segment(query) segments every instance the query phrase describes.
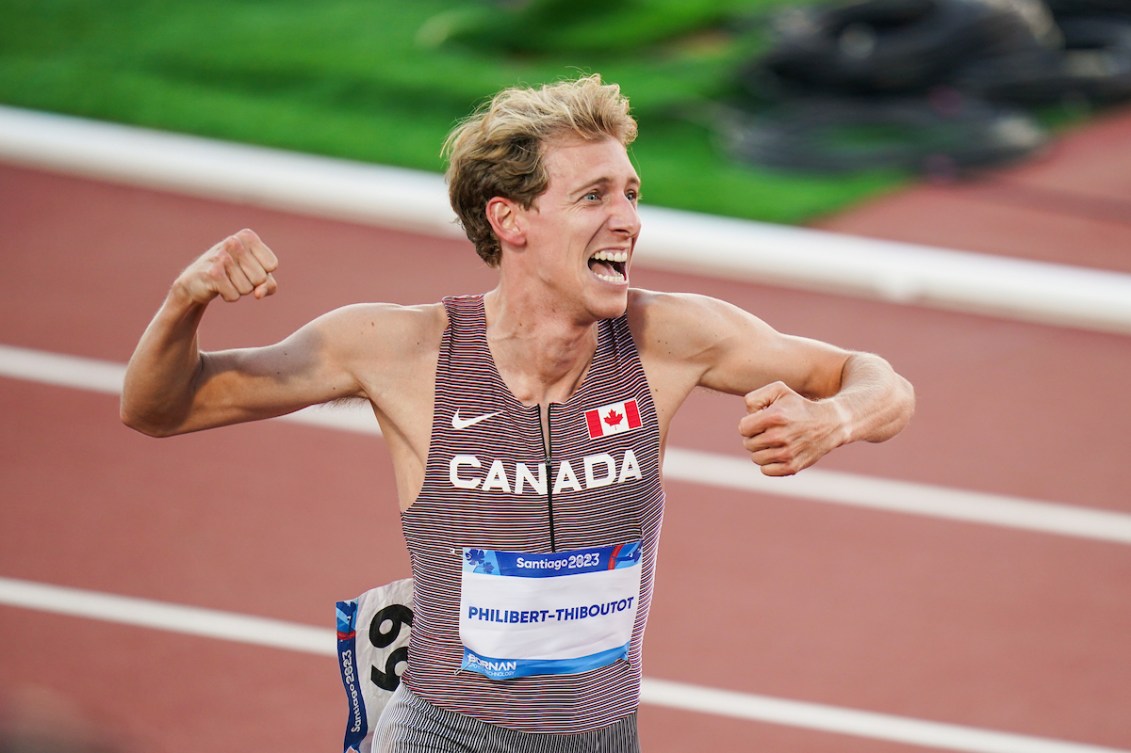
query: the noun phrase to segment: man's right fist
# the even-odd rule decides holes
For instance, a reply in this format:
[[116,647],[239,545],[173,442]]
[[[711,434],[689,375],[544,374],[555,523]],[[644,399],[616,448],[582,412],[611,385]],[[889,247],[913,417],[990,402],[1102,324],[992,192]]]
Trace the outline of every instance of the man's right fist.
[[194,303],[205,304],[217,296],[228,302],[233,302],[246,295],[252,295],[259,300],[276,292],[277,284],[272,274],[279,264],[274,254],[252,230],[244,229],[218,243],[184,270],[174,284]]

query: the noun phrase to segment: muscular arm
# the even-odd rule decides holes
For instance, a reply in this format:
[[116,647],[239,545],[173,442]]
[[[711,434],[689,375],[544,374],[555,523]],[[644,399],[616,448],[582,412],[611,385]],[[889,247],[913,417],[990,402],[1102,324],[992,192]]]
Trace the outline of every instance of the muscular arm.
[[209,303],[217,297],[230,302],[249,295],[259,299],[275,292],[276,286],[272,273],[277,265],[274,255],[253,232],[245,230],[222,241],[190,265],[175,281],[163,304],[141,338],[126,370],[121,403],[121,419],[129,426],[150,435],[165,436],[279,415],[316,403],[361,394],[360,386],[339,357],[337,345],[345,314],[337,313],[316,320],[275,346],[202,354],[197,343],[197,328]]
[[914,399],[912,387],[879,356],[849,351],[815,340],[779,333],[760,319],[725,302],[701,296],[648,293],[640,290],[630,310],[664,429],[684,397],[697,385],[744,397],[747,413],[738,423],[744,446],[765,475],[791,475],[813,464],[828,452],[850,441],[882,441],[901,431],[913,413]]

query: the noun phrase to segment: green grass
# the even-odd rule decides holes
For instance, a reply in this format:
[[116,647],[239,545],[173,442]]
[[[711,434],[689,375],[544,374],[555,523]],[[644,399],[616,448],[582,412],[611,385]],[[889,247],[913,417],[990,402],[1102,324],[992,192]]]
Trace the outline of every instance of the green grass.
[[768,42],[751,16],[783,0],[572,0],[538,0],[517,11],[496,0],[419,0],[410,3],[385,0],[200,0],[188,4],[141,0],[0,0],[0,103],[378,163],[441,171],[439,147],[451,126],[494,90],[517,83],[535,84],[593,70],[618,83],[630,97],[642,131],[632,153],[644,180],[647,203],[784,223],[801,223],[903,183],[908,177],[881,173],[831,177],[788,175],[736,164],[725,155],[711,126],[711,103],[733,94],[735,69]]

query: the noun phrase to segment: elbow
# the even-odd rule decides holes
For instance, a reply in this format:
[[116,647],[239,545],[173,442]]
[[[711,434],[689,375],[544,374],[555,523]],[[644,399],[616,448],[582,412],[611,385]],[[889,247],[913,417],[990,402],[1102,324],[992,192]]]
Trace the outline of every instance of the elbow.
[[144,435],[155,438],[165,438],[173,434],[158,424],[144,420],[123,410],[120,414],[121,421],[127,427]]
[[122,423],[127,427],[147,436],[155,438],[163,438],[173,436],[179,433],[176,429],[167,423],[155,419],[130,405],[124,398],[120,404],[119,416]]

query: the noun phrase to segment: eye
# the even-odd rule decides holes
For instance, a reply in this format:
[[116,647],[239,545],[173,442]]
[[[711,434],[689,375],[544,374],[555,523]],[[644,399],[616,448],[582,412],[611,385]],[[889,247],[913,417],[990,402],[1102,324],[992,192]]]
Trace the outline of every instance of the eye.
[[601,193],[597,190],[592,190],[584,194],[583,199],[587,201],[599,201],[601,198]]
[[633,203],[638,203],[640,196],[639,190],[633,189],[628,189],[625,194],[628,199]]

